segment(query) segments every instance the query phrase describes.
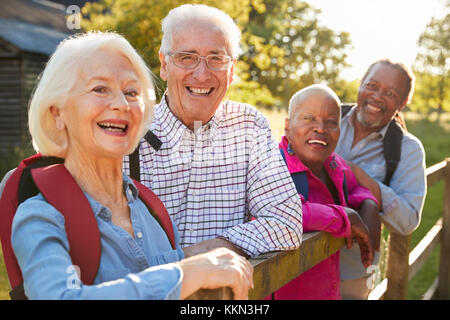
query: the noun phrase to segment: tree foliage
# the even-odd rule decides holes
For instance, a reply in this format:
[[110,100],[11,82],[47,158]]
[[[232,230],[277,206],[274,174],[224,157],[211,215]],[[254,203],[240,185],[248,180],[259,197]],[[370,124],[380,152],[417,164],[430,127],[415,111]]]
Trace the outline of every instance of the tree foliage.
[[[347,83],[338,77],[343,68],[347,67],[346,58],[350,44],[349,33],[335,32],[320,24],[318,17],[319,11],[308,4],[297,0],[188,0],[101,0],[94,3],[89,3],[82,9],[83,19],[82,25],[85,30],[114,30],[124,35],[143,57],[155,74],[159,76],[159,65],[158,54],[161,38],[161,21],[171,9],[184,3],[201,3],[216,7],[226,12],[236,21],[242,32],[241,46],[243,51],[235,70],[235,80],[228,93],[228,97],[264,107],[286,106],[291,95],[301,88],[312,83],[323,82],[344,93]],[[164,84],[159,80],[159,85],[163,90]]]
[[347,64],[345,60],[350,42],[348,33],[337,33],[321,25],[317,17],[319,11],[304,2],[293,0],[264,0],[265,11],[251,10],[248,24],[243,27],[243,33],[247,35],[244,48],[245,54],[241,59],[249,65],[249,78],[265,86],[285,105],[293,93],[307,85],[319,82],[324,82],[330,85],[336,84],[339,74]]
[[433,17],[422,34],[420,36],[417,42],[419,49],[414,66],[414,70],[417,78],[415,96],[411,108],[417,110],[424,112],[438,111],[440,113],[444,111],[450,111],[450,81],[449,77],[450,65],[450,51],[449,47],[450,39],[450,1],[447,0],[444,13],[441,18]]

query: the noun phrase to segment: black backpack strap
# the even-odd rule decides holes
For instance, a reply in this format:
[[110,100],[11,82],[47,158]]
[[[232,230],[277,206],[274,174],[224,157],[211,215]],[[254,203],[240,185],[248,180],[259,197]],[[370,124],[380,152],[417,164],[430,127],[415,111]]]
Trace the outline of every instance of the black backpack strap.
[[161,148],[162,144],[161,140],[150,130],[148,130],[144,137],[145,140],[157,151]]
[[[140,169],[139,148],[139,144],[138,147],[134,150],[132,154],[129,155],[130,177],[134,179],[135,180],[140,182]],[[162,143],[160,139],[150,130],[149,129],[145,135],[144,134],[144,138],[157,152],[161,147]]]
[[390,123],[383,140],[383,148],[384,156],[386,163],[386,173],[385,178],[383,183],[388,186],[389,186],[392,177],[397,167],[400,160],[401,154],[401,148],[403,136],[403,132],[400,126],[393,120]]
[[[305,171],[301,171],[303,172],[299,172],[291,173],[291,177],[298,193],[302,194],[306,202],[308,200],[309,190],[309,185],[307,175]],[[280,148],[281,149],[279,149],[284,161],[286,162],[285,153],[284,155],[284,150]]]
[[[395,118],[391,121],[387,131],[383,140],[383,150],[384,156],[386,163],[386,173],[385,178],[383,183],[388,186],[392,177],[397,167],[400,160],[401,154],[401,147],[403,135],[403,130],[407,131],[406,130],[406,126],[403,119],[399,113],[398,113]],[[341,116],[342,118],[357,104],[351,103],[345,103],[341,105]],[[403,125],[404,129],[401,129]]]
[[348,113],[352,108],[356,106],[356,104],[349,103],[345,103],[341,105],[341,118],[344,118],[347,113],[348,115]]
[[138,147],[127,157],[129,157],[130,177],[137,181],[140,181],[140,173],[139,154],[139,144]]
[[38,194],[39,190],[36,186],[32,178],[31,173],[31,169],[49,166],[55,164],[60,164],[64,163],[64,159],[56,157],[42,157],[34,162],[34,163],[28,166],[23,170],[21,178],[19,183],[19,187],[17,196],[18,204],[20,204],[29,198],[34,196]]
[[348,190],[346,178],[345,172],[342,173],[344,174],[343,181],[343,191],[346,203],[348,204]]

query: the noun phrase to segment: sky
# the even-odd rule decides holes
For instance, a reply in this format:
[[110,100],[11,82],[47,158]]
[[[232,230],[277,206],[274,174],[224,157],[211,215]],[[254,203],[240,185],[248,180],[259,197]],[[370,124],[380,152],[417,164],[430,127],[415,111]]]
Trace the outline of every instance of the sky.
[[336,31],[345,31],[350,33],[353,47],[346,61],[353,66],[342,75],[344,79],[350,80],[359,79],[370,64],[381,58],[390,58],[410,65],[414,62],[417,52],[417,40],[433,16],[441,16],[443,11],[443,0],[308,0],[306,1],[323,12],[318,16],[322,24]]

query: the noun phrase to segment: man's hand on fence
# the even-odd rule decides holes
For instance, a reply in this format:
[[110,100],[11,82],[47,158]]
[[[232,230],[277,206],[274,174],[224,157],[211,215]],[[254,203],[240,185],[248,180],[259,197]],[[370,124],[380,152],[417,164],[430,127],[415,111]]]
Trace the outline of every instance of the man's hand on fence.
[[345,208],[351,225],[351,236],[347,240],[347,248],[351,248],[353,244],[353,239],[356,239],[360,248],[361,254],[361,260],[363,264],[366,268],[372,264],[374,256],[373,248],[371,244],[371,240],[369,235],[369,231],[367,227],[357,212],[350,208]]
[[375,251],[379,251],[380,249],[381,219],[380,221],[378,206],[375,202],[369,199],[363,200],[363,202],[358,212],[362,219],[366,225],[369,231],[372,246]]
[[360,185],[365,187],[369,189],[376,199],[378,203],[378,207],[379,211],[381,210],[382,206],[382,200],[381,191],[377,181],[373,179],[361,168],[357,165],[349,161],[346,161],[347,164],[351,169],[357,180]]

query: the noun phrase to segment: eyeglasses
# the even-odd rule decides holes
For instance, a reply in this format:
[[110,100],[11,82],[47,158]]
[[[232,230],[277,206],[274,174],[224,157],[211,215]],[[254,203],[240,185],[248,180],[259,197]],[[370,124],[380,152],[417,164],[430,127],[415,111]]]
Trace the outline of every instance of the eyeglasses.
[[207,67],[211,70],[218,71],[226,70],[228,67],[232,59],[230,56],[224,55],[219,55],[213,54],[205,56],[200,56],[199,54],[187,52],[177,52],[173,53],[169,52],[168,55],[173,58],[173,61],[176,66],[185,69],[192,69],[196,68],[199,64],[201,59],[205,59]]

